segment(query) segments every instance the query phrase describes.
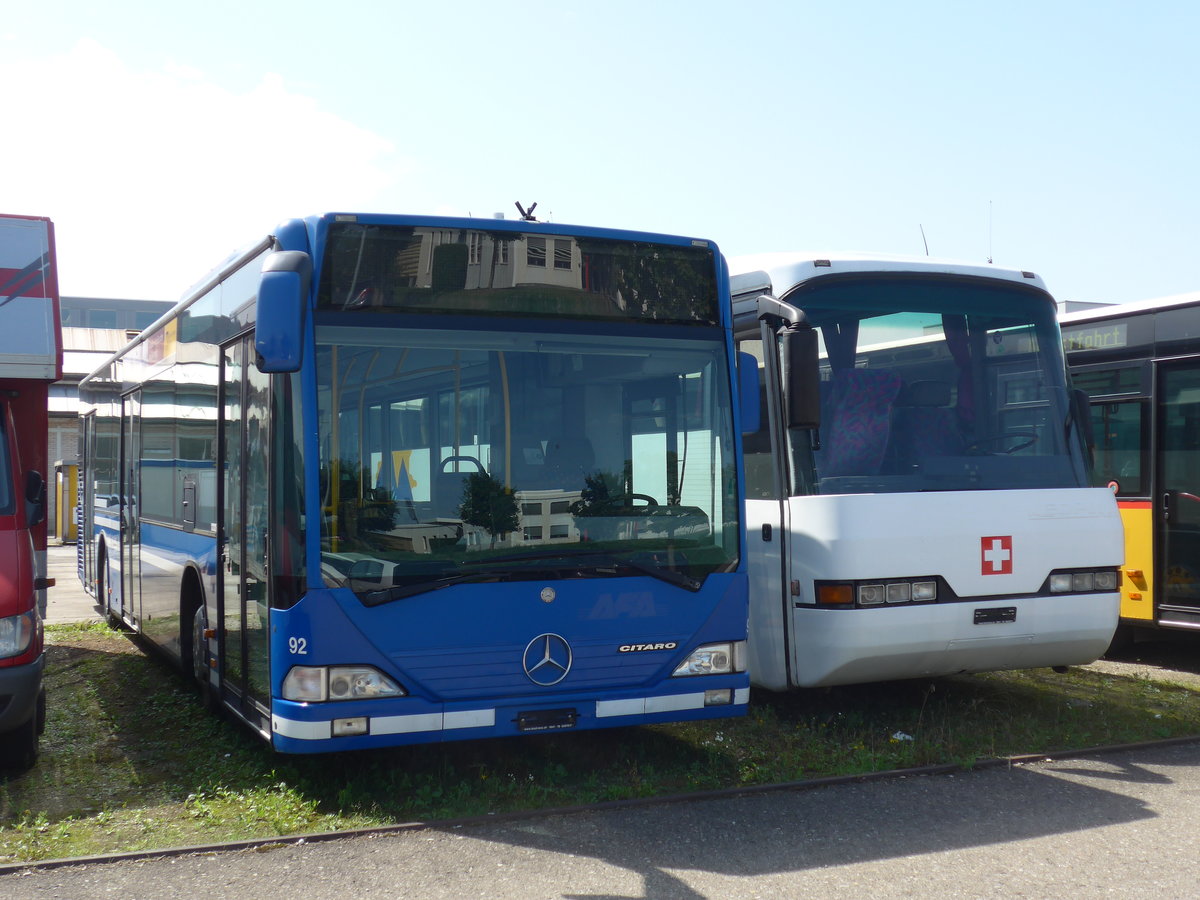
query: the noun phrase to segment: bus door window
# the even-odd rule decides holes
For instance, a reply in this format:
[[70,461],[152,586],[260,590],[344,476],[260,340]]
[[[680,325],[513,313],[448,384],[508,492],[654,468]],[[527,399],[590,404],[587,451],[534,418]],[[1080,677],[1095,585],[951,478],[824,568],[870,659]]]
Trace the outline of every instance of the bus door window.
[[271,508],[269,493],[269,445],[270,375],[261,373],[255,365],[247,365],[246,370],[245,490],[244,535],[246,565],[243,583],[244,605],[243,616],[247,670],[247,691],[250,696],[265,705],[269,700],[270,682],[269,670],[268,583],[268,519]]
[[1157,489],[1164,537],[1163,546],[1164,604],[1200,608],[1200,456],[1196,449],[1200,444],[1200,367],[1165,367],[1160,370],[1161,382],[1159,466],[1161,478]]
[[269,377],[248,363],[254,353],[249,338],[242,338],[223,350],[222,405],[223,415],[222,428],[223,494],[220,555],[224,677],[226,685],[242,698],[243,712],[251,713],[253,702],[264,704],[269,700],[267,570],[267,517],[269,513]]
[[765,371],[762,339],[757,337],[739,340],[738,352],[747,353],[759,362],[759,400],[761,412],[758,431],[742,435],[746,490],[746,499],[777,499],[780,495],[776,482],[775,467],[771,441],[772,416],[768,413],[771,408]]
[[142,414],[141,391],[137,390],[123,398],[122,409],[123,416],[121,505],[120,509],[123,583],[121,615],[137,620],[141,618],[140,599],[141,580],[140,571],[141,516],[138,503],[141,491],[141,420]]

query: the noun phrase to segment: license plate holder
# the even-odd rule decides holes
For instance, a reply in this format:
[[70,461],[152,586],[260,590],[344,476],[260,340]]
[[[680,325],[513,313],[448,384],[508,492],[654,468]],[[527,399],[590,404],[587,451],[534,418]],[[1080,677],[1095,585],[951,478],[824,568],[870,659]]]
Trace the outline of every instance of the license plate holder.
[[561,708],[555,709],[525,711],[517,713],[516,722],[518,730],[522,732],[534,732],[571,729],[576,726],[579,716],[578,711],[573,708]]
[[978,625],[1012,623],[1016,621],[1017,607],[1000,607],[998,608],[974,609],[974,624]]

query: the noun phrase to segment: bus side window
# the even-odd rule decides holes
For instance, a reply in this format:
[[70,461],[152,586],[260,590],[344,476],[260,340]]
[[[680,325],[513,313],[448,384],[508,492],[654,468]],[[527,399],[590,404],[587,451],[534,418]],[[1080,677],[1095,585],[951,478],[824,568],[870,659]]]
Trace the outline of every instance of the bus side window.
[[1146,429],[1144,419],[1147,408],[1143,400],[1092,403],[1091,411],[1096,444],[1093,483],[1097,486],[1106,486],[1116,482],[1118,496],[1145,496],[1148,490],[1144,482],[1143,435]]

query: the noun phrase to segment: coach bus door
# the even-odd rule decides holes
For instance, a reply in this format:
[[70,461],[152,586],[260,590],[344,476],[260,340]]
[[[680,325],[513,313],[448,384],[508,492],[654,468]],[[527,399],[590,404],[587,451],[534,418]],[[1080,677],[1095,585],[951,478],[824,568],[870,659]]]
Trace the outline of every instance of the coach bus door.
[[254,354],[252,335],[227,344],[222,351],[220,460],[222,473],[219,532],[219,557],[221,572],[218,601],[221,621],[221,672],[227,698],[242,714],[260,726],[266,725],[269,696],[267,575],[266,570],[267,549],[269,377],[253,366]]
[[1158,618],[1161,624],[1200,629],[1200,359],[1158,364],[1157,483],[1157,501],[1160,541]]
[[141,527],[139,510],[140,490],[141,425],[142,405],[141,390],[138,389],[122,398],[122,459],[120,497],[120,521],[122,564],[121,607],[120,616],[133,623],[139,623],[141,618],[140,599],[141,576],[140,565]]
[[779,365],[775,355],[763,349],[774,341],[763,331],[738,337],[738,350],[760,361],[760,423],[758,432],[742,434],[745,475],[745,515],[751,602],[749,654],[753,682],[775,691],[793,687],[795,635],[791,583],[790,490],[789,479],[781,460],[785,459]]

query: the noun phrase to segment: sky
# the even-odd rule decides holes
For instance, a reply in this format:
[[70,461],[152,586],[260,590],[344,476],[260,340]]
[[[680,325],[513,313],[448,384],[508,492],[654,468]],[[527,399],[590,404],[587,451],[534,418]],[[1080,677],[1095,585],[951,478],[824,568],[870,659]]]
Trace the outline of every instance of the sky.
[[176,301],[209,270],[286,218],[330,211],[517,217],[516,201],[555,222],[681,234],[714,240],[727,256],[795,250],[928,254],[1036,271],[1060,301],[1127,302],[1200,290],[1200,4],[1190,0],[1054,0],[859,2],[652,0],[481,2],[209,0],[200,5],[134,0],[45,0],[8,4],[0,23],[0,106],[9,132],[0,144],[0,212],[49,216],[55,221],[62,295]]

